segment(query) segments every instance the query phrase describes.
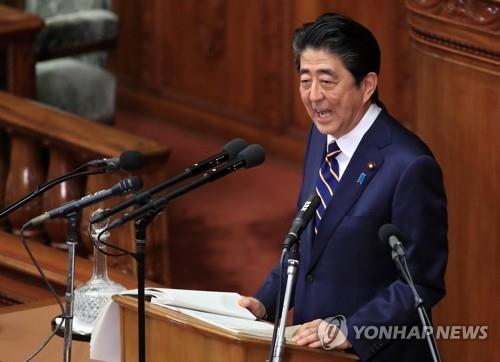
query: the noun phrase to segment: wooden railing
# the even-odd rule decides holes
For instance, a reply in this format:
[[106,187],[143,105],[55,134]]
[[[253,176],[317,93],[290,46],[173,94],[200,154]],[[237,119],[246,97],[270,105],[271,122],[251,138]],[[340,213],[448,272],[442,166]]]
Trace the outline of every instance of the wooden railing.
[[[0,189],[6,197],[0,200],[0,206],[9,204],[33,191],[36,186],[65,173],[88,160],[118,156],[124,151],[133,149],[142,152],[145,156],[145,166],[137,174],[142,177],[146,188],[165,179],[167,175],[165,165],[170,151],[166,147],[156,142],[104,125],[98,124],[5,92],[0,92],[0,127],[5,130],[1,143],[0,156]],[[62,183],[8,216],[9,228],[15,235],[23,223],[36,216],[65,202],[99,190],[108,188],[129,174],[121,171],[117,173],[95,175],[70,183]],[[165,285],[169,284],[168,242],[166,214],[161,214],[148,229],[146,254],[147,266],[146,275],[148,279],[160,282]],[[54,219],[28,234],[31,238],[57,247],[65,245],[66,231],[66,219]],[[79,248],[82,255],[89,254],[92,248],[87,231],[89,215],[96,208],[112,205],[120,200],[115,198],[98,204],[83,211],[81,232],[82,238]],[[134,250],[134,225],[130,223],[112,231],[110,242],[130,250]],[[125,273],[133,274],[135,269],[134,264],[130,257],[108,259],[109,264]],[[5,242],[0,236],[0,243]]]

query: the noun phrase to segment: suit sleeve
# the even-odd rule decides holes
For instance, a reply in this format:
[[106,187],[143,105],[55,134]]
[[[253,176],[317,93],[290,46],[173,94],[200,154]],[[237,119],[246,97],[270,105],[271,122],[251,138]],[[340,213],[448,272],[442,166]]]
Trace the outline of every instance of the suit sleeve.
[[[417,290],[424,301],[427,311],[445,295],[444,276],[447,260],[447,213],[442,174],[437,162],[431,156],[420,156],[408,165],[402,174],[396,187],[392,204],[392,218],[391,222],[397,226],[406,238],[405,243],[406,256],[409,268]],[[357,354],[364,360],[368,360],[387,344],[390,340],[372,339],[366,339],[363,334],[359,332],[361,327],[389,325],[416,325],[420,322],[415,307],[413,295],[409,287],[402,279],[397,279],[347,319],[348,333],[348,338]]]
[[[268,276],[264,283],[254,296],[263,303],[266,309],[266,319],[269,321],[274,321],[275,317],[276,303],[277,298],[279,289],[280,267],[279,262]],[[293,298],[291,298],[291,303],[293,303]]]
[[[280,267],[278,263],[268,276],[264,283],[254,296],[263,303],[266,309],[267,315],[267,320],[274,321],[275,317],[276,301],[279,289]],[[309,160],[309,152],[312,141],[314,129],[313,124],[309,130],[308,145],[306,149],[305,160]],[[304,185],[302,185],[300,194],[297,203],[296,211],[298,211],[303,203],[304,195]],[[302,175],[302,180],[305,180],[306,176],[306,164],[304,164]],[[294,288],[290,302],[290,308],[293,308],[293,303],[294,299],[293,294],[296,288]],[[282,294],[282,301],[284,296]],[[285,264],[287,261],[285,258]]]

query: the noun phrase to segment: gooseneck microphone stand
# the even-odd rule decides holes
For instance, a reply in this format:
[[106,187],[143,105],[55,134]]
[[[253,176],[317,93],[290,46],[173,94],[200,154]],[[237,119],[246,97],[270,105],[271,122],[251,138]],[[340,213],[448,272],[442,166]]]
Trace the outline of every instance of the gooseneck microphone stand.
[[424,329],[426,337],[432,357],[434,362],[439,362],[441,361],[436,342],[433,332],[432,325],[428,317],[423,304],[423,299],[419,295],[412,280],[410,272],[407,266],[406,260],[405,256],[398,253],[392,250],[392,257],[397,266],[406,282],[409,286],[413,294],[416,308],[422,325]]
[[285,334],[286,318],[290,303],[292,291],[296,275],[298,269],[300,256],[299,251],[299,244],[297,241],[290,249],[288,254],[287,269],[287,276],[286,285],[281,315],[275,317],[277,321],[279,317],[279,325],[276,338],[273,345],[271,347],[273,352],[272,355],[272,362],[281,362],[285,344]]

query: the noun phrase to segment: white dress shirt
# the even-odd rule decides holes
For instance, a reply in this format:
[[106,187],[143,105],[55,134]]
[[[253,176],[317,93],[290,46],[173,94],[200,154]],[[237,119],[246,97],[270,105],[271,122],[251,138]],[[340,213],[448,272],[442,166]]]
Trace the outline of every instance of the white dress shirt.
[[380,107],[374,103],[372,103],[357,125],[349,132],[338,139],[330,135],[327,135],[327,145],[336,141],[338,146],[341,151],[336,157],[339,167],[339,178],[341,178],[349,163],[362,138],[375,121],[381,111]]

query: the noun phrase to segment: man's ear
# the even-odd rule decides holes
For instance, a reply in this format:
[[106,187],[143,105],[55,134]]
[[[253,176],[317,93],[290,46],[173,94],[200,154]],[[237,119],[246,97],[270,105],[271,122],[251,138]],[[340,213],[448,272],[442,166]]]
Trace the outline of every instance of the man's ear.
[[361,85],[362,86],[363,94],[363,103],[367,103],[375,91],[377,87],[378,83],[378,78],[377,74],[373,72],[369,72],[364,78]]

